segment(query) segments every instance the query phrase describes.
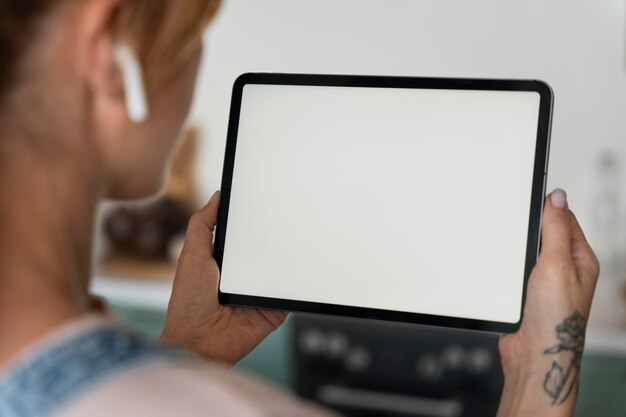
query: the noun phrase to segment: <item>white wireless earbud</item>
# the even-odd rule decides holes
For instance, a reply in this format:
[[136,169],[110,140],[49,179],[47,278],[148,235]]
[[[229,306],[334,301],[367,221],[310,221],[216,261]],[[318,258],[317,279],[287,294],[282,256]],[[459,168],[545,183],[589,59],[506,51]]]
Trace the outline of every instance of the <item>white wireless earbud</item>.
[[143,75],[142,67],[137,55],[128,45],[122,44],[116,44],[114,48],[114,56],[115,60],[119,66],[122,74],[123,80],[126,103],[129,119],[135,123],[142,123],[146,121],[149,115],[149,112]]

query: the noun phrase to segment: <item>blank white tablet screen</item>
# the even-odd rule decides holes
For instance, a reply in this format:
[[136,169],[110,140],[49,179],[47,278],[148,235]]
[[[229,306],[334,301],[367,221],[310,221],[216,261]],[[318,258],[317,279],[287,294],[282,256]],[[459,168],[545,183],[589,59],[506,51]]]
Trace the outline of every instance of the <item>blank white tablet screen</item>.
[[243,91],[220,288],[228,293],[512,323],[520,319],[540,96],[533,92],[266,85],[248,84]]

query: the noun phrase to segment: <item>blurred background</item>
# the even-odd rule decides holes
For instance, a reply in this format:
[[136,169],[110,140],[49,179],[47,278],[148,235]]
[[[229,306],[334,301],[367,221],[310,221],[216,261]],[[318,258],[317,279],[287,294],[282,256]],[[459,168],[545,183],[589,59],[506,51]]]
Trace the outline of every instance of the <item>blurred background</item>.
[[[125,321],[156,338],[160,334],[187,217],[220,188],[221,174],[232,83],[239,74],[249,71],[542,79],[554,87],[555,101],[548,188],[561,187],[568,191],[569,200],[603,265],[590,321],[577,416],[623,416],[626,405],[626,321],[626,237],[624,201],[626,186],[623,176],[626,153],[626,0],[264,0],[226,0],[218,17],[206,34],[206,50],[188,132],[174,161],[166,196],[151,203],[121,207],[109,203],[102,208],[96,257],[97,263],[93,292],[106,298]],[[502,381],[496,336],[422,328],[414,326],[295,315],[238,366],[353,416],[494,416]]]

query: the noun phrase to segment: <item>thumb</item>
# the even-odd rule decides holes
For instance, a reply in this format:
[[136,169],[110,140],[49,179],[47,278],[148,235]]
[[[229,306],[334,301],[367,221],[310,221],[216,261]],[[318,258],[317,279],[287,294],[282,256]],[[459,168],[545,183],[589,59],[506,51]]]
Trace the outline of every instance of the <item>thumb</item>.
[[220,192],[217,190],[206,205],[192,216],[189,223],[185,238],[183,253],[191,251],[197,255],[199,253],[211,257],[213,252],[213,234],[217,221],[220,199]]
[[566,193],[561,189],[556,189],[547,197],[545,202],[542,223],[542,236],[541,257],[545,256],[554,259],[558,259],[564,262],[571,262],[571,240],[572,238],[571,225]]

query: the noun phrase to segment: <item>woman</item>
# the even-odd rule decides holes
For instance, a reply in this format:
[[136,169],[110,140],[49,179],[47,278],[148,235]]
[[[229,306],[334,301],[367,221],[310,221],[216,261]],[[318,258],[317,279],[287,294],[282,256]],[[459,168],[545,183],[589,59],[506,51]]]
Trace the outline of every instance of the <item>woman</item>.
[[[0,416],[152,415],[279,416],[330,415],[224,369],[240,359],[285,320],[285,313],[219,306],[217,299],[218,269],[210,253],[219,199],[219,193],[191,219],[179,264],[161,345],[152,344],[122,329],[98,312],[88,294],[94,211],[101,198],[134,199],[150,196],[160,189],[167,158],[188,112],[201,54],[201,32],[218,8],[218,0],[0,0]],[[556,190],[546,199],[543,226],[543,247],[538,264],[530,278],[524,321],[519,331],[500,340],[505,383],[500,410],[500,416],[567,416],[573,413],[586,322],[598,272],[597,262],[567,204],[564,191]],[[141,91],[132,91],[131,74],[147,88],[147,103],[142,103]],[[208,360],[193,359],[170,346],[177,345]]]

